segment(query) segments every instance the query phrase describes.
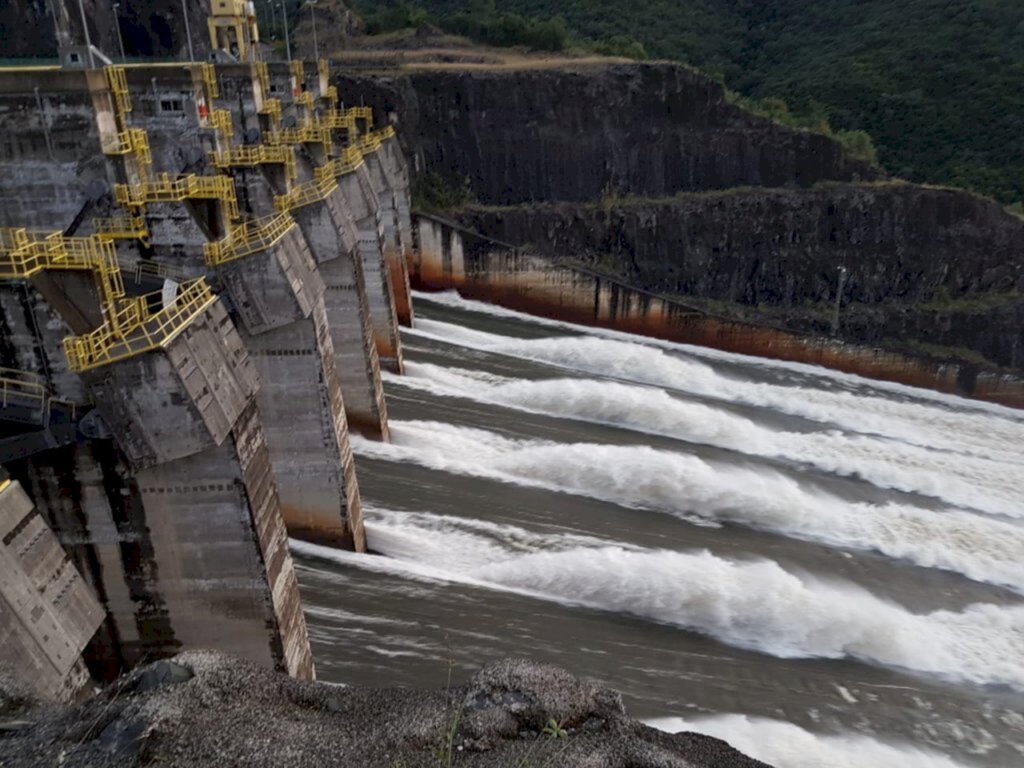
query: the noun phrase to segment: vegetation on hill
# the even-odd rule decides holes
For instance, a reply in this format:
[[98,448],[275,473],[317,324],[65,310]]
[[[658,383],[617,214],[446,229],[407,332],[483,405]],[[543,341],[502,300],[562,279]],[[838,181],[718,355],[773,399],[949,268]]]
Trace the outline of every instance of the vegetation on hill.
[[992,196],[1007,205],[1024,199],[1024,91],[1024,4],[1017,0],[816,0],[635,0],[627,4],[611,0],[502,0],[499,11],[491,0],[357,0],[372,32],[431,21],[445,29],[493,45],[521,45],[549,51],[573,44],[616,55],[678,59],[690,63],[726,83],[744,106],[791,124],[833,133],[865,158],[877,149],[877,159],[890,172],[914,181],[959,186]]

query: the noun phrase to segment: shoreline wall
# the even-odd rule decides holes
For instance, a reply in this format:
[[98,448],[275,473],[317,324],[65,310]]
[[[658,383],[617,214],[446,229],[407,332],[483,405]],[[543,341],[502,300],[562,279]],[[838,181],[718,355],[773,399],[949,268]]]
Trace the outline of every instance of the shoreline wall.
[[1017,408],[1024,408],[1024,380],[982,372],[971,366],[926,361],[877,348],[847,344],[828,338],[794,333],[708,315],[681,303],[660,297],[582,268],[559,265],[552,260],[482,236],[449,221],[421,214],[417,219],[419,252],[410,262],[410,275],[415,287],[425,290],[457,289],[463,296],[542,316],[732,352],[787,361],[815,364],[845,372],[974,398]]

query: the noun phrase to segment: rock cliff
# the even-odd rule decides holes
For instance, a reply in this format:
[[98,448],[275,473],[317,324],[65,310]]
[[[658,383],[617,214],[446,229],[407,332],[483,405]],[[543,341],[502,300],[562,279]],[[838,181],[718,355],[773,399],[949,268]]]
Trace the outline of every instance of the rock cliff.
[[[238,659],[214,653],[192,652],[136,670],[80,706],[57,712],[34,708],[21,696],[7,695],[0,684],[0,764],[7,766],[166,766],[251,766],[357,766],[368,768],[405,768],[538,766],[624,768],[770,768],[714,738],[692,733],[666,734],[626,717],[619,694],[577,679],[557,667],[512,659],[485,666],[466,684],[445,690],[369,689],[297,681]],[[543,731],[552,718],[558,725]]]
[[469,207],[459,217],[472,228],[508,242],[529,245],[554,258],[569,258],[601,268],[647,290],[747,307],[746,319],[770,319],[790,329],[829,331],[841,266],[847,270],[842,290],[841,328],[846,339],[870,343],[895,340],[970,349],[994,364],[1020,370],[1024,363],[1021,329],[1024,318],[1024,223],[990,201],[957,191],[889,182],[866,184],[822,184],[809,189],[742,189],[609,204]]
[[650,196],[670,195],[681,190],[707,190],[743,186],[809,186],[823,179],[850,180],[879,178],[880,171],[846,156],[837,142],[818,134],[790,129],[753,115],[727,101],[722,85],[677,64],[653,63],[522,68],[516,69],[413,70],[389,77],[343,75],[337,79],[340,93],[358,95],[382,114],[395,114],[415,170],[438,174],[454,187],[467,184],[480,203],[500,204],[542,200],[585,201],[613,192]]
[[883,179],[880,171],[846,155],[837,142],[818,134],[786,128],[746,112],[730,102],[719,84],[678,65],[656,63],[505,67],[411,68],[384,75],[340,77],[341,93],[359,94],[381,114],[397,121],[414,170],[431,174],[480,203],[458,214],[465,224],[488,236],[594,266],[639,287],[683,298],[732,317],[798,331],[830,332],[840,266],[848,271],[842,290],[841,335],[847,340],[1019,372],[1024,368],[1024,223],[993,202],[961,191],[923,187]]

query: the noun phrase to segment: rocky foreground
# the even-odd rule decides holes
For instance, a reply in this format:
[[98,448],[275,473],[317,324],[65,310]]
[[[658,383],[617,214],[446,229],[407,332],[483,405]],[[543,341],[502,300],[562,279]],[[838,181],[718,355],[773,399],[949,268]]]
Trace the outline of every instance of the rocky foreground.
[[248,766],[337,766],[397,768],[464,766],[519,768],[766,768],[765,764],[742,755],[723,741],[692,733],[668,735],[627,717],[619,694],[578,679],[558,667],[511,659],[483,667],[467,684],[440,691],[359,688],[297,681],[236,658],[208,652],[191,652],[138,669],[76,707],[58,710],[35,703],[24,693],[0,682],[0,766]]

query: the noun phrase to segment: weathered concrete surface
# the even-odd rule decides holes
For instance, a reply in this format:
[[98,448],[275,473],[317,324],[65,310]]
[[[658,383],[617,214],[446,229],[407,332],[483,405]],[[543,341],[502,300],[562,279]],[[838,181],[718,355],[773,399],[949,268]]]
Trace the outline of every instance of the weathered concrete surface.
[[241,332],[263,384],[257,395],[281,501],[281,510],[290,533],[305,540],[363,551],[365,547],[359,493],[348,435],[343,394],[337,372],[333,342],[324,300],[325,286],[300,228],[295,226],[271,249],[230,262],[220,269],[245,326]]
[[378,202],[383,232],[383,250],[388,267],[398,323],[410,328],[414,322],[406,258],[411,251],[411,224],[408,220],[409,214],[409,192],[407,175],[403,173],[404,161],[395,147],[396,139],[386,139],[378,150],[365,156],[365,165]]
[[349,209],[339,190],[335,190],[326,200],[295,209],[293,214],[310,248],[325,286],[324,299],[336,362],[336,371],[343,395],[348,425],[372,438],[388,439],[387,414],[380,371],[361,260],[358,255],[358,231]]
[[366,292],[374,334],[374,339],[381,365],[397,373],[402,371],[401,343],[398,328],[398,319],[390,271],[384,252],[384,239],[380,205],[365,166],[361,166],[355,172],[343,175],[338,181],[340,192],[348,207],[358,230],[357,253],[362,263]]
[[334,351],[324,303],[321,298],[314,306],[309,318],[256,335],[244,334],[245,342],[263,382],[257,397],[280,499],[281,511],[290,535],[313,542],[360,551],[365,550],[360,498],[353,457],[349,441],[343,396],[338,378]]
[[438,174],[453,188],[462,188],[467,181],[477,200],[488,205],[543,200],[582,201],[596,199],[607,191],[657,196],[684,190],[722,189],[737,186],[809,186],[821,180],[876,179],[880,172],[846,156],[837,142],[822,135],[783,127],[727,102],[722,85],[675,63],[584,65],[574,68],[404,72],[388,78],[354,74],[335,77],[340,93],[357,93],[382,116],[394,117],[414,170]]
[[[0,740],[0,760],[19,766],[50,766],[59,752],[69,767],[144,766],[158,759],[161,765],[195,767],[233,765],[261,767],[346,765],[370,768],[426,768],[448,763],[447,750],[451,750],[451,765],[481,768],[507,768],[516,764],[568,768],[769,768],[716,739],[694,733],[666,734],[628,718],[617,693],[576,678],[559,668],[518,659],[487,665],[466,684],[443,691],[356,688],[297,682],[235,659],[209,653],[189,653],[132,673],[83,705],[60,713],[20,713],[28,725]],[[561,723],[568,736],[554,739],[540,732],[551,718]],[[457,724],[449,744],[447,736],[453,723]]]
[[220,300],[216,300],[190,322],[167,346],[163,354],[138,355],[84,374],[98,408],[122,449],[135,467],[145,467],[190,455],[223,443],[239,416],[258,389],[259,381],[249,353]]
[[0,470],[0,666],[6,666],[16,678],[47,700],[66,701],[73,699],[89,681],[89,674],[80,654],[104,619],[104,611],[18,481],[8,481],[6,474]]
[[975,397],[1017,407],[1024,407],[1024,381],[1013,376],[983,373],[972,366],[927,361],[877,348],[847,344],[819,335],[806,335],[708,314],[691,306],[628,286],[620,280],[583,269],[558,264],[555,260],[530,251],[503,247],[487,239],[461,234],[439,220],[419,217],[420,256],[413,284],[426,289],[458,289],[462,295],[537,315],[751,355],[818,364],[861,375]]
[[256,335],[308,317],[313,308],[323,295],[324,287],[301,230],[294,225],[275,246],[268,250],[228,262],[216,269],[246,330],[251,334]]

